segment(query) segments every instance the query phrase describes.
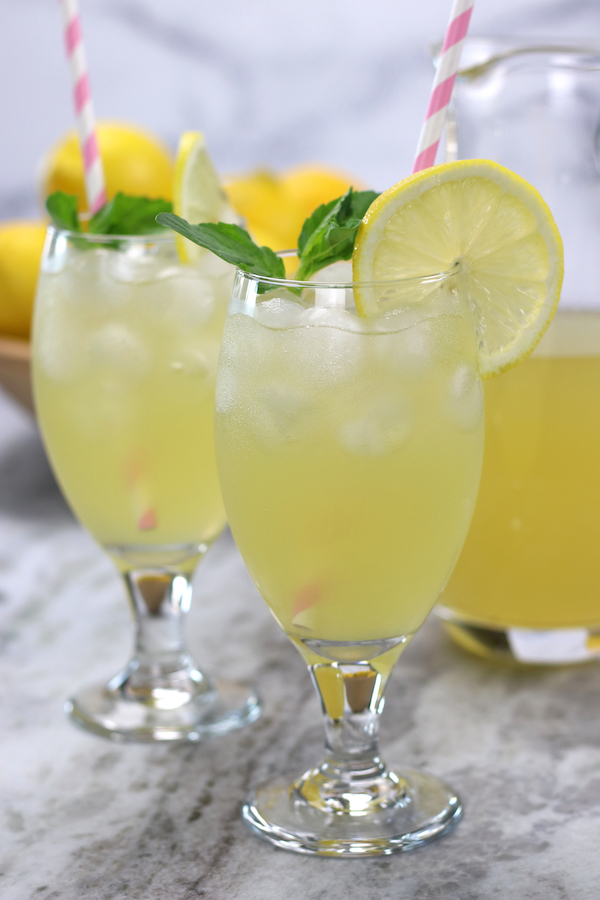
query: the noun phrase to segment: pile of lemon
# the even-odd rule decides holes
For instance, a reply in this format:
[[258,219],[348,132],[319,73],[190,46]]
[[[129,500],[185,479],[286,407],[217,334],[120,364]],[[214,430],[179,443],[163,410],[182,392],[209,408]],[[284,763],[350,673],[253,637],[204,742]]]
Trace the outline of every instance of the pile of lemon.
[[[96,126],[109,200],[118,192],[173,200],[175,211],[190,221],[243,221],[254,239],[277,250],[294,247],[303,221],[318,205],[343,194],[351,184],[359,188],[358,183],[327,167],[308,165],[277,174],[263,169],[224,180],[221,186],[208,156],[203,136],[196,131],[183,135],[176,158],[156,136],[136,126],[112,122],[101,122]],[[45,220],[0,222],[0,335],[25,339],[29,337],[33,303],[46,226]],[[74,130],[62,138],[49,152],[42,166],[41,199],[58,190],[78,196],[80,211],[86,211],[83,165],[77,136]],[[184,259],[193,257],[193,245],[180,242],[180,253]]]

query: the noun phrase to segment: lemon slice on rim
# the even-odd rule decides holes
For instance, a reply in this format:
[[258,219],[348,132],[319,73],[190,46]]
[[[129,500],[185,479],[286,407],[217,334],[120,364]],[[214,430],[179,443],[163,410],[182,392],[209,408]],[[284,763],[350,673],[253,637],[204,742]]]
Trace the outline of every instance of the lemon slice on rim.
[[[491,377],[517,364],[533,350],[551,321],[559,299],[563,273],[562,241],[547,204],[531,185],[511,171],[489,160],[466,160],[442,164],[410,176],[381,194],[369,208],[359,229],[353,255],[353,280],[366,282],[429,275],[446,271],[458,260],[474,318],[482,377]],[[385,294],[379,298],[370,291],[355,291],[359,314],[370,317],[385,312]]]
[[[185,132],[180,138],[174,173],[173,212],[193,224],[204,222],[222,222],[239,223],[239,218],[229,205],[207,150],[204,135],[200,132]],[[194,262],[209,252],[180,235],[176,235],[177,246],[180,259],[184,262]]]

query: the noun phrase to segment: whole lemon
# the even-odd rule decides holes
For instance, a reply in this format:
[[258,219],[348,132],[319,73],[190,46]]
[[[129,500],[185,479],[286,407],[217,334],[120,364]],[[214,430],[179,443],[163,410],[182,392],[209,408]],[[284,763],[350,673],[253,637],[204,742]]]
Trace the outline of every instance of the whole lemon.
[[[172,199],[174,165],[172,155],[166,146],[154,135],[134,125],[100,120],[97,124],[97,137],[104,170],[107,194],[109,200],[119,191],[132,195],[167,199]],[[42,199],[59,190],[77,196],[80,212],[87,209],[84,178],[83,162],[77,133],[73,130],[66,134],[52,149],[42,164],[41,179]]]
[[257,242],[263,243],[275,250],[281,250],[295,247],[304,221],[320,205],[343,195],[351,184],[357,189],[362,189],[358,180],[329,167],[317,164],[306,164],[278,173],[262,169],[229,178],[223,183],[231,205],[245,219],[248,229]]
[[40,262],[46,230],[45,223],[33,221],[13,221],[0,224],[0,332],[6,335],[27,339],[30,333],[31,318]]
[[353,186],[355,190],[363,190],[363,185],[359,180],[339,170],[316,164],[306,164],[289,169],[282,174],[281,180],[283,189],[302,220],[300,224],[321,204],[326,203],[346,193],[349,187]]

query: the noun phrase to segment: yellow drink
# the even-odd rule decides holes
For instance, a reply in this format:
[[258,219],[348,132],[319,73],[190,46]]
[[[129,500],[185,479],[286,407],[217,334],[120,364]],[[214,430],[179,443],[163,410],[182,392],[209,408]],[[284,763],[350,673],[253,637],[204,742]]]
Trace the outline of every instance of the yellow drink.
[[600,624],[600,463],[600,316],[592,312],[559,312],[535,353],[515,369],[485,383],[486,422],[484,463],[478,500],[465,546],[441,601],[458,620],[495,629],[521,628],[544,629],[583,627],[597,628]]
[[214,387],[221,334],[231,280],[228,267],[213,258],[206,259],[205,271],[179,264],[172,239],[148,245],[123,250],[101,246],[71,253],[59,270],[41,273],[36,306],[34,341],[36,407],[53,468],[78,518],[102,544],[116,546],[209,544],[226,524],[215,464],[213,426]]
[[347,309],[313,308],[275,298],[246,313],[230,315],[225,328],[217,393],[216,439],[220,478],[229,521],[241,553],[258,588],[284,630],[293,638],[356,642],[411,635],[418,629],[439,595],[464,541],[476,495],[482,455],[483,407],[471,321],[455,309],[408,320],[401,315],[384,320],[368,320]]

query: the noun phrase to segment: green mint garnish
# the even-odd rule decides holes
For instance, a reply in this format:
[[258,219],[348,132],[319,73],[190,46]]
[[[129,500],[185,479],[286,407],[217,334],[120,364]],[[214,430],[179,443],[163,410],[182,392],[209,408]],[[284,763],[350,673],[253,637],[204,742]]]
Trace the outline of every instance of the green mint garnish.
[[[160,199],[132,196],[120,192],[90,218],[87,231],[94,234],[119,235],[145,235],[161,230],[156,221],[157,213],[171,212],[172,206],[170,202]],[[77,212],[77,197],[59,191],[50,195],[46,201],[46,207],[53,222],[57,227],[75,232],[81,232],[82,228]]]
[[46,207],[54,225],[61,229],[76,232],[82,231],[79,221],[77,211],[77,197],[65,193],[60,190],[48,196],[46,203]]
[[[307,280],[319,270],[337,261],[350,259],[359,225],[368,208],[379,194],[373,191],[355,191],[350,188],[343,196],[318,207],[304,223],[298,241],[298,256],[300,264],[295,279],[301,281]],[[157,222],[172,229],[197,244],[211,251],[224,260],[251,274],[280,279],[286,278],[283,260],[267,247],[259,247],[245,230],[236,225],[221,223],[204,223],[193,225],[176,215],[160,213],[157,217]]]
[[235,224],[219,223],[204,223],[192,225],[178,216],[168,213],[162,213],[156,217],[161,225],[168,227],[202,247],[211,251],[224,260],[249,273],[264,277],[269,277],[281,279],[285,278],[285,267],[282,259],[267,247],[259,247],[252,239],[246,230]]
[[348,191],[341,197],[317,208],[305,222],[298,240],[298,251],[300,263],[296,278],[305,281],[322,268],[340,260],[347,260],[351,258],[357,231],[368,208],[378,195],[375,191],[355,192],[351,186]]
[[172,204],[166,200],[132,196],[118,192],[115,197],[101,208],[91,219],[89,223],[89,232],[99,234],[130,235],[144,235],[158,231],[156,219],[157,214],[171,212]]

